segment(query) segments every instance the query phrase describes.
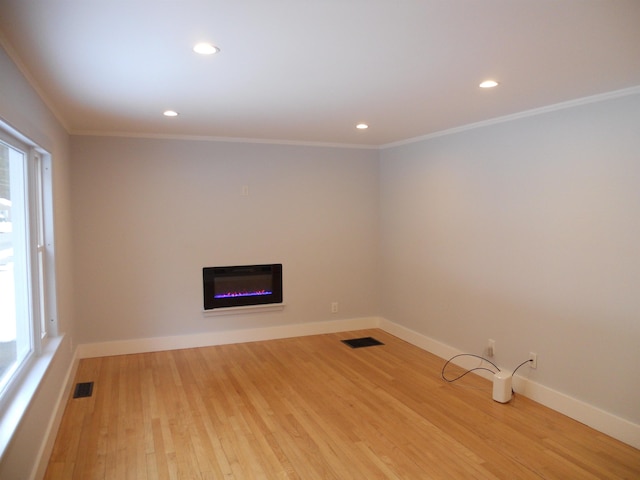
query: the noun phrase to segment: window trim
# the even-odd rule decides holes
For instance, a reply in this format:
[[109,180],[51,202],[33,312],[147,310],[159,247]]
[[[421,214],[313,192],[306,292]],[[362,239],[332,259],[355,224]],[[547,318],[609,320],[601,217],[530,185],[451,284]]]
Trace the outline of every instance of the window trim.
[[28,242],[29,309],[31,310],[31,350],[19,365],[14,366],[13,375],[0,394],[0,462],[19,425],[63,340],[57,329],[57,318],[54,238],[52,158],[50,154],[6,123],[0,117],[0,140],[14,148],[24,151],[27,155],[26,164],[26,173],[27,203],[29,222],[27,234]]

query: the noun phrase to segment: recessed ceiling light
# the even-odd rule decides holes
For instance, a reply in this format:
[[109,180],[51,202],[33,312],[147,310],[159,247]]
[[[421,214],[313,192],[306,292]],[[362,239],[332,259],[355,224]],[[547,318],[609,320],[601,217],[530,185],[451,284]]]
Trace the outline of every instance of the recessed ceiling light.
[[479,84],[479,87],[482,88],[492,88],[498,86],[498,82],[497,82],[493,80],[486,80]]
[[178,112],[177,112],[173,110],[167,110],[163,112],[163,115],[169,117],[174,117],[178,116]]
[[199,43],[194,46],[193,49],[196,53],[204,55],[211,55],[219,52],[221,50],[217,47],[209,43],[203,42],[204,43]]
[[363,123],[360,123],[356,125],[356,127],[357,129],[364,130],[368,128],[369,126],[367,124]]

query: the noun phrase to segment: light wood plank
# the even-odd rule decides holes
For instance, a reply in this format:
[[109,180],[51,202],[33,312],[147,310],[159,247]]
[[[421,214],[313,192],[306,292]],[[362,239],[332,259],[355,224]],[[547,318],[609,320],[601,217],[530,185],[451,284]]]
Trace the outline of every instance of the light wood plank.
[[[75,381],[95,381],[94,395],[87,399],[69,399],[45,477],[49,479],[342,479],[521,479],[556,478],[607,479],[640,478],[640,452],[517,394],[509,404],[498,404],[491,399],[491,383],[472,374],[451,385],[439,377],[444,361],[378,329],[251,343],[81,360]],[[370,335],[386,343],[382,346],[350,349],[339,340]]]

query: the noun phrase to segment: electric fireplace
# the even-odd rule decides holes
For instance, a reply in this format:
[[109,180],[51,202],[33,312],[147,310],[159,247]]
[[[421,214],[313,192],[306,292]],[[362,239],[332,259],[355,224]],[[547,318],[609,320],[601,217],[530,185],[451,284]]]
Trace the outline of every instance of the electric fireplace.
[[204,310],[232,307],[282,303],[282,264],[268,264],[266,265],[255,265],[208,267],[203,268]]

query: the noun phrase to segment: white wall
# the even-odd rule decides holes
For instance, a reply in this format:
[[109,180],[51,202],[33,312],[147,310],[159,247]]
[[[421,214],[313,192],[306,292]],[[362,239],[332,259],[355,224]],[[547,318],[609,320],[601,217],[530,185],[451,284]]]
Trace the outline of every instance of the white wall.
[[635,423],[640,423],[640,385],[637,372],[640,356],[640,94],[626,96],[429,139],[417,143],[385,149],[381,153],[381,187],[382,315],[387,319],[466,352],[482,354],[488,338],[496,339],[497,364],[511,369],[527,358],[530,351],[538,352],[538,370],[519,370],[532,380]]
[[[23,76],[4,50],[0,47],[0,116],[6,123],[44,148],[52,155],[53,169],[53,194],[57,268],[56,273],[57,291],[58,329],[60,333],[74,333],[73,311],[72,244],[70,229],[70,201],[69,182],[68,137],[64,129]],[[54,420],[52,416],[72,364],[71,349],[66,336],[61,347],[55,355],[39,388],[0,462],[0,479],[27,479],[31,476],[47,437],[48,430]]]
[[[77,293],[78,343],[170,336],[370,316],[378,312],[377,278],[378,200],[378,154],[376,150],[273,145],[224,142],[74,136],[72,140],[72,181]],[[202,315],[202,268],[207,266],[282,262],[285,309],[281,312],[208,317]],[[330,303],[339,301],[339,313],[330,314]],[[249,196],[242,196],[243,185],[249,188]]]

